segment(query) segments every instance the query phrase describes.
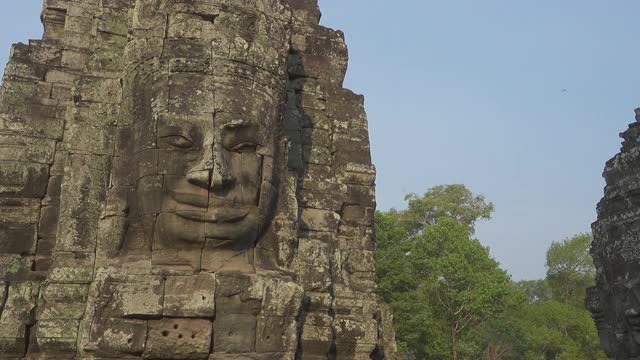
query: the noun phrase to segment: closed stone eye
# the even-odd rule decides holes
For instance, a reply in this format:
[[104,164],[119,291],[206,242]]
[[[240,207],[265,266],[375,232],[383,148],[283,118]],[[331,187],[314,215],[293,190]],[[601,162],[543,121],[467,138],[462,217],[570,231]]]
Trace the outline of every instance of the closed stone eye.
[[232,147],[231,150],[237,153],[241,153],[254,152],[257,150],[258,146],[257,144],[250,142],[243,142],[245,143],[240,143]]
[[189,149],[194,147],[195,145],[192,141],[184,136],[180,135],[170,135],[163,138],[172,146],[178,148],[185,149]]

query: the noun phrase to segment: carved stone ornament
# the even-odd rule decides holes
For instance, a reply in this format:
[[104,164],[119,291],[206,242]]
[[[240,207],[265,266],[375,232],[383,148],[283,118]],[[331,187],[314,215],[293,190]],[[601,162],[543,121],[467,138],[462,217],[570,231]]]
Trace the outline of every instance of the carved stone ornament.
[[640,183],[637,179],[640,175],[640,108],[636,112],[636,122],[630,125],[629,129],[620,135],[624,140],[620,153],[607,163],[604,173],[607,184],[604,197],[598,205],[598,221],[592,224],[594,239],[591,251],[597,271],[596,287],[587,290],[586,306],[592,312],[604,350],[611,359],[640,359]]
[[371,163],[367,123],[362,97],[342,88],[348,57],[343,33],[319,26],[320,12],[314,0],[45,0],[41,18],[45,29],[43,39],[13,46],[0,93],[0,359],[190,359],[223,360],[318,359],[396,359],[391,313],[375,293],[373,214],[375,207],[375,170]]

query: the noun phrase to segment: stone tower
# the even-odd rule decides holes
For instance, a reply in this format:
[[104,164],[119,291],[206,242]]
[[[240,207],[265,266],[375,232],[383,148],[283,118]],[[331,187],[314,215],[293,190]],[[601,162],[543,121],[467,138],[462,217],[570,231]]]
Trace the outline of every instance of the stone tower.
[[0,359],[206,359],[210,360],[325,359],[394,359],[395,347],[390,311],[375,294],[373,221],[375,171],[371,163],[367,124],[362,97],[342,88],[348,58],[343,33],[319,26],[320,12],[315,0],[45,0],[41,17],[44,28],[43,39],[13,46],[0,93]]
[[597,286],[587,290],[586,306],[592,312],[604,350],[611,359],[640,359],[640,181],[640,108],[636,112],[636,122],[630,125],[629,129],[620,135],[624,140],[620,153],[608,162],[604,171],[604,176],[607,184],[604,197],[598,205],[598,220],[592,226],[594,239],[591,251],[597,271],[596,280]]

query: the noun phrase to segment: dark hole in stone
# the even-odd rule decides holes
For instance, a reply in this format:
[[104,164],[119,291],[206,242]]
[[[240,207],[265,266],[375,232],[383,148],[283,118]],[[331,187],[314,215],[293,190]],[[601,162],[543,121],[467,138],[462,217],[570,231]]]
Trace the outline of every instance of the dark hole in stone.
[[202,296],[202,299],[203,301],[207,299],[206,298],[205,296]]
[[167,337],[169,334],[169,332],[165,330],[166,331],[162,331],[162,335],[163,337]]
[[219,15],[203,14],[194,14],[199,17],[203,20],[209,22],[213,24],[215,24],[216,19],[218,16]]
[[192,334],[191,337],[193,340],[195,338],[195,334]]
[[131,344],[133,340],[132,338],[128,338],[127,341],[128,344]]
[[176,329],[180,328],[179,327],[179,325],[178,324],[174,324],[173,328]]
[[179,339],[182,339],[183,337],[182,333],[181,335],[180,333],[178,336]]
[[228,336],[232,336],[233,334],[233,333],[231,330],[228,334]]

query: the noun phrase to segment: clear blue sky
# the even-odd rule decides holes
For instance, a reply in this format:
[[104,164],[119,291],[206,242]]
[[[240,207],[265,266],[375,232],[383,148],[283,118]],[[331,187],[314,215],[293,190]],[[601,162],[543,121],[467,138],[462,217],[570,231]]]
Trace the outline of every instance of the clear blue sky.
[[[477,235],[515,279],[544,277],[545,252],[551,242],[589,229],[604,185],[601,175],[605,162],[619,150],[619,135],[634,118],[633,109],[640,106],[640,93],[635,89],[640,80],[637,16],[640,12],[640,2],[633,0],[602,1],[598,0],[439,0],[320,0],[324,25],[343,30],[346,34],[351,60],[346,85],[355,91],[366,95],[374,160],[378,170],[378,208],[404,207],[403,195],[410,192],[421,193],[436,184],[464,183],[474,192],[484,194],[497,208],[493,220],[479,225]],[[39,20],[40,0],[14,0],[10,10],[0,13],[0,63],[5,64],[10,43],[41,36]]]

